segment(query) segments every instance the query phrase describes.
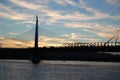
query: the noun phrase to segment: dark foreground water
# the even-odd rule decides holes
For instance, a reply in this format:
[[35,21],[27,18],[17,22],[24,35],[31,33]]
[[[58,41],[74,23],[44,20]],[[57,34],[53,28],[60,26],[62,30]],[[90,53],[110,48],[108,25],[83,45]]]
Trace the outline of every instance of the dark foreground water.
[[67,62],[59,61],[44,61],[42,62],[38,65],[33,65],[31,62],[27,61],[6,61],[0,60],[0,80],[120,80],[120,63],[98,62],[93,62],[75,61],[65,61]]

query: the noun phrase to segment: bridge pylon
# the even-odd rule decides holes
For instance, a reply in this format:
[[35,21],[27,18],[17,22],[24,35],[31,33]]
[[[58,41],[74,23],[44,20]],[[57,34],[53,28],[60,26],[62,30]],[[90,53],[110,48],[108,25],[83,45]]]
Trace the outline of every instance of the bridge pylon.
[[40,61],[40,54],[38,52],[38,38],[39,40],[38,33],[38,16],[36,14],[36,21],[35,34],[34,47],[34,51],[32,55],[32,60],[30,61],[34,64],[38,64]]

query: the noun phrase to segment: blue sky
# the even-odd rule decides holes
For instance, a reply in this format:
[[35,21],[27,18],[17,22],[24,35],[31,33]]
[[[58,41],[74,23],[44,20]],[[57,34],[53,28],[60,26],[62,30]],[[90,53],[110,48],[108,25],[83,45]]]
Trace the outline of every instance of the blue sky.
[[[39,19],[39,27],[50,31],[57,34],[51,37],[48,35],[40,35],[39,39],[40,38],[41,38],[45,41],[50,40],[60,40],[61,42],[65,42],[69,41],[64,39],[69,39],[74,41],[77,42],[92,42],[105,41],[107,40],[114,35],[115,35],[116,31],[120,30],[120,0],[0,0],[0,37],[8,37],[10,38],[14,36],[19,39],[23,33],[30,30],[32,32],[35,32],[30,29],[33,29],[35,26],[35,18],[36,14],[38,15]],[[31,32],[28,36],[33,36]],[[56,35],[60,37],[56,37]],[[44,31],[40,31],[43,32],[44,34]],[[45,32],[46,34],[48,33],[46,32]]]

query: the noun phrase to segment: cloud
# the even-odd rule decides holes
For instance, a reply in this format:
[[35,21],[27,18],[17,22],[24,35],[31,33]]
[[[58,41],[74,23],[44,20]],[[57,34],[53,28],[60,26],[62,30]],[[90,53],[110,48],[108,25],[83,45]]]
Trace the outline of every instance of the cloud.
[[[62,12],[55,10],[50,10],[47,5],[46,6],[45,4],[43,8],[43,4],[41,9],[41,5],[36,5],[30,2],[17,0],[10,0],[12,3],[17,4],[21,6],[29,9],[36,8],[37,8],[41,10],[37,12],[43,13],[40,15],[43,16],[39,19],[41,19],[41,21],[52,24],[55,23],[59,23],[59,19],[60,21],[64,20],[71,21],[75,20],[76,21],[85,20],[89,20],[100,19],[104,17],[104,18],[108,18],[109,17],[110,18],[108,15],[100,13],[97,11],[91,8],[88,8],[85,3],[81,1],[82,3],[82,8],[83,8],[91,12],[95,12],[97,14],[94,16],[89,16],[85,14],[80,14],[82,13],[75,11],[77,12],[72,13],[74,14],[63,12],[65,13],[63,16]],[[57,0],[52,0],[55,2],[59,4],[65,4],[63,5],[68,4],[69,4],[73,6],[77,6],[80,5],[74,2],[72,1],[74,0],[59,0],[61,1]],[[47,15],[48,18],[46,18]],[[118,16],[117,19],[119,19]],[[28,4],[30,5],[25,5]]]
[[[34,12],[37,13],[39,13],[40,16],[38,17],[40,17],[39,20],[39,21],[49,23],[55,23],[59,18],[60,20],[61,14],[59,11],[55,10],[53,10],[49,9],[48,4],[47,6],[44,2],[42,5],[40,1],[40,4],[39,1],[38,1],[32,2],[34,3],[30,2],[29,2],[21,0],[8,0],[11,2],[15,4],[28,9],[35,10]],[[55,2],[60,4],[64,3],[62,1],[58,1],[54,0],[56,1],[52,0]],[[7,15],[7,17],[11,17],[11,15]],[[12,18],[17,19],[16,15],[15,17]],[[45,2],[49,3],[47,2],[50,2],[46,0]],[[23,17],[21,17],[19,18],[23,19]],[[24,22],[28,23],[28,21],[26,22],[25,20]],[[34,4],[35,2],[36,4]],[[26,14],[25,16],[27,16]],[[37,2],[38,2],[38,3],[36,3]]]
[[72,33],[68,34],[63,34],[59,36],[62,36],[65,40],[66,38],[66,42],[63,43],[74,43],[87,42],[97,42],[101,40],[91,37],[93,36],[88,35],[86,36],[82,34],[78,33]]
[[[61,45],[65,42],[70,42],[66,40],[67,39],[54,37],[50,38],[52,37],[43,36],[39,36],[39,40],[38,45],[40,47],[50,47],[51,46],[58,47],[63,46]],[[34,47],[34,41],[33,40],[31,41],[25,45],[27,46],[25,47]]]
[[11,35],[19,35],[19,33],[11,32],[8,33]]
[[66,4],[65,0],[52,0],[58,4],[62,5],[66,5]]
[[[103,18],[107,18],[111,17],[107,14],[101,12],[95,9],[88,6],[87,5],[83,0],[79,0],[79,3],[76,3],[72,0],[65,0],[66,2],[67,3],[75,7],[81,8],[84,9],[89,12],[93,13],[93,17],[92,15],[91,17],[84,14],[85,15],[81,15],[86,17],[84,18],[88,17],[88,19],[98,19]],[[80,14],[79,13],[79,15],[80,15]]]
[[45,19],[45,17],[44,19],[50,23],[55,23],[58,19],[62,19],[60,18],[62,17],[60,12],[59,11],[47,10],[49,9],[41,11],[43,12],[45,16],[43,17],[49,16],[48,17],[48,18]]
[[106,0],[109,4],[114,5],[119,5],[120,1],[120,0]]
[[79,5],[81,6],[77,6],[84,9],[89,12],[96,14],[94,15],[100,14],[105,15],[107,14],[102,13],[97,10],[87,6],[87,4],[83,1],[85,0],[79,0]]
[[61,37],[57,38],[59,37],[53,37],[53,38],[45,36],[39,36],[39,40],[40,42],[39,46],[43,46],[41,47],[48,46],[57,46],[55,47],[61,46],[65,43],[74,43],[81,42],[85,42],[98,41],[97,39],[85,37],[82,35],[75,33],[71,33],[69,34],[65,34],[57,35]]
[[75,20],[74,21],[87,20],[91,20],[92,19],[93,20],[95,18],[91,17],[90,17],[84,14],[81,14],[81,13],[77,11],[71,14],[62,15],[61,18],[61,19],[71,21]]
[[77,28],[90,29],[100,29],[101,28],[99,24],[91,23],[83,23],[77,22],[73,22],[71,23],[65,23],[64,26],[67,27],[73,28]]
[[47,45],[50,46],[54,46],[52,45],[57,46],[62,46],[62,42],[63,43],[67,41],[63,38],[59,38],[55,37],[51,38],[46,36],[40,36],[39,38],[39,42],[40,41],[46,45],[43,46]]
[[66,3],[72,5],[72,6],[76,6],[77,5],[74,1],[73,3],[73,0],[65,0]]
[[4,40],[5,38],[4,37],[0,35],[0,40]]
[[[32,16],[28,14],[22,13],[17,12],[9,7],[4,5],[0,3],[0,8],[1,6],[0,10],[1,12],[0,13],[0,17],[1,17],[13,20],[25,20],[31,17],[32,17]],[[5,11],[2,11],[3,10]]]
[[[35,20],[30,20],[30,21],[29,20],[23,20],[23,21],[21,21],[21,22],[19,21],[19,22],[17,22],[15,24],[20,25],[20,24],[24,24],[24,25],[27,24],[29,28],[30,26],[33,26],[31,24],[35,24]],[[27,26],[26,26],[27,27]]]
[[101,19],[105,18],[119,20],[120,18],[120,16],[118,16],[116,17],[103,14],[98,13],[97,12],[95,16],[89,16],[85,14],[79,13],[81,12],[76,11],[72,13],[61,14],[63,13],[58,11],[44,10],[44,12],[45,16],[43,17],[49,16],[47,17],[49,18],[43,18],[42,22],[43,21],[45,21],[47,23],[52,23],[50,24],[57,23],[64,23],[64,21],[73,21],[71,22],[75,21],[79,21],[92,20]]
[[[105,18],[117,20],[120,20],[120,16],[112,16],[106,13],[103,13],[95,9],[88,6],[87,5],[83,0],[79,0],[80,6],[78,7],[85,9],[85,10],[94,14],[93,17],[93,19],[100,19]],[[109,1],[113,1],[115,0],[107,0]],[[116,2],[118,1],[118,0],[114,1]]]
[[[90,15],[85,14],[78,12],[80,11],[75,11],[71,13],[69,13],[65,11],[52,10],[48,9],[50,8],[46,9],[40,11],[44,13],[44,15],[42,16],[46,17],[47,15],[47,18],[43,18],[43,21],[46,21],[46,23],[51,23],[49,24],[58,23],[64,23],[64,21],[74,21],[89,20],[103,19],[107,19],[120,20],[120,16],[112,16],[108,14],[104,13],[101,12],[97,10],[87,6],[88,5],[84,2],[82,1],[84,0],[79,0],[80,3],[76,3],[72,1],[74,0],[63,0],[65,1],[62,0],[60,1],[66,5],[67,4],[69,4],[75,7],[82,8],[91,13],[92,13],[94,14],[90,16]],[[57,0],[56,1],[57,3]]]
[[3,48],[24,48],[25,44],[25,42],[19,40],[7,38],[4,37],[4,41],[3,39],[1,46]]
[[33,4],[30,3],[26,1],[22,0],[8,0],[11,2],[15,4],[29,9],[34,9],[32,10],[40,8],[40,6]]
[[[16,25],[19,25],[24,24],[30,28],[32,26],[26,25],[29,24],[35,24],[34,17],[33,17],[35,13],[37,13],[39,18],[39,21],[40,23],[45,22],[45,23],[50,25],[53,24],[58,23],[58,25],[59,25],[71,28],[77,28],[75,29],[81,28],[86,31],[93,33],[101,37],[108,37],[113,34],[113,32],[117,30],[117,28],[114,28],[113,25],[104,25],[96,23],[92,23],[88,22],[89,21],[100,19],[105,19],[120,20],[120,16],[113,16],[106,13],[101,12],[98,10],[87,5],[84,0],[79,0],[79,3],[78,3],[73,0],[10,0],[8,1],[12,3],[12,6],[6,5],[6,6],[1,3],[0,4],[0,17],[9,19],[14,20],[21,20],[16,22],[15,21]],[[69,6],[71,7],[83,9],[90,13],[92,13],[92,15],[87,15],[86,13],[82,13],[79,11],[77,11],[78,9],[73,10],[73,11],[70,9],[71,12],[63,10],[59,10],[59,8],[51,8],[54,6],[51,6],[52,2],[53,2],[60,5],[57,6],[67,7]],[[66,34],[64,35],[70,39],[86,39],[88,38],[84,38],[73,32],[74,33],[68,34]],[[48,42],[53,40],[58,41],[60,40],[57,38],[52,38],[54,39],[47,37],[42,38],[48,41]],[[81,21],[85,21],[87,20],[87,22],[86,23],[82,23]],[[15,33],[12,33],[10,32],[11,35],[15,35]],[[106,0],[110,2],[111,1],[112,3],[112,0]],[[117,1],[119,0],[115,0],[114,5]],[[23,9],[21,10],[19,12],[19,9]],[[90,41],[90,38],[89,39]],[[92,41],[92,38],[91,39]]]
[[[31,10],[31,11],[35,9],[35,13],[39,13],[38,17],[39,16],[40,17],[39,20],[41,22],[46,22],[47,24],[60,23],[64,23],[64,20],[69,21],[74,21],[89,20],[93,20],[106,18],[111,19],[120,20],[120,16],[111,16],[107,14],[100,12],[99,11],[89,7],[87,5],[84,1],[83,3],[83,0],[79,0],[80,3],[76,3],[72,0],[46,0],[43,2],[38,1],[34,1],[33,3],[29,1],[28,3],[28,1],[20,0],[8,0],[11,2],[16,5],[26,8]],[[33,17],[32,13],[26,14],[28,13],[21,13],[12,9],[9,7],[5,6],[1,4],[0,8],[1,6],[1,8],[6,11],[0,13],[0,17],[3,17],[14,20],[31,20]],[[44,3],[47,3],[51,1],[53,1],[57,3],[57,4],[66,5],[68,4],[76,7],[82,8],[94,14],[95,15],[90,16],[86,14],[80,13],[79,11],[75,11],[71,13],[64,11],[58,10],[54,10],[49,7],[50,6]],[[32,21],[23,21],[23,23],[35,23]],[[25,9],[22,10],[25,12]],[[37,3],[38,2],[40,3]]]
[[72,33],[70,34],[64,34],[60,35],[62,38],[72,40],[76,40],[80,38],[80,35],[76,33]]
[[9,13],[9,14],[5,12],[1,12],[0,14],[0,18],[1,17],[13,20],[23,20],[28,18],[28,15],[27,18],[25,14],[13,13]]
[[120,28],[117,28],[112,25],[104,25],[96,23],[79,23],[73,22],[75,23],[65,23],[64,25],[65,27],[76,28],[81,28],[85,31],[93,33],[101,37],[105,38],[109,38],[114,35],[116,31],[120,29]]
[[[86,37],[82,37],[84,36],[76,33],[72,33],[70,34],[64,34],[59,36],[63,36],[59,38],[55,37],[50,38],[52,37],[43,36],[39,36],[39,47],[50,47],[51,46],[58,47],[63,45],[63,43],[76,43],[76,41],[79,42],[92,42],[90,41],[94,42],[92,41],[96,42],[99,40],[97,39]],[[34,41],[32,40],[27,41],[16,39],[8,38],[0,37],[2,40],[2,47],[7,48],[23,48],[30,47],[34,47]]]

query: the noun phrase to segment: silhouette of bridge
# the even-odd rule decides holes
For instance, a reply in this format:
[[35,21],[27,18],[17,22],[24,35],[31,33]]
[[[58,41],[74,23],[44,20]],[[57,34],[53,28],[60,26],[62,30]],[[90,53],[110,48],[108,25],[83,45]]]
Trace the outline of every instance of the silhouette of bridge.
[[[34,48],[35,46],[40,47],[52,47],[50,46],[57,47],[85,47],[83,46],[91,47],[95,46],[96,47],[103,47],[108,46],[106,47],[110,46],[108,47],[120,46],[120,41],[119,43],[120,38],[120,34],[119,36],[120,30],[116,31],[115,35],[112,36],[111,34],[112,37],[105,42],[92,42],[94,41],[90,42],[91,41],[87,42],[84,41],[83,43],[82,41],[78,42],[78,40],[76,43],[74,39],[71,39],[67,37],[61,36],[62,33],[56,33],[52,31],[40,27],[40,28],[37,27],[35,31],[34,27],[30,29],[18,35],[14,36],[10,38],[8,38],[0,39],[0,47],[3,48],[13,48],[11,47],[16,48],[31,48],[29,47]],[[36,26],[38,26],[38,17],[36,17]],[[37,34],[35,36],[35,38],[34,37],[34,32],[35,34],[37,31]],[[10,41],[12,41],[11,45],[10,42]],[[34,39],[37,38],[35,41]]]
[[[39,38],[38,18],[36,15],[36,26],[34,32],[32,34],[26,34],[27,32],[31,32],[31,30],[28,30],[28,31],[14,37],[16,39],[10,39],[14,41],[18,41],[21,43],[15,45],[19,46],[23,48],[10,48],[6,47],[0,48],[0,53],[5,53],[1,55],[3,56],[1,57],[0,58],[9,59],[31,59],[33,63],[39,63],[40,60],[95,60],[99,59],[104,60],[100,54],[97,53],[112,52],[120,52],[120,42],[118,42],[119,36],[119,29],[116,33],[116,35],[115,35],[108,40],[109,41],[103,42],[83,42],[75,43],[70,40],[65,40],[69,42],[64,42],[64,40],[63,40],[61,44],[60,39],[66,39],[65,37],[60,36],[59,37],[57,33],[44,29],[41,28],[41,32],[43,29],[43,31],[47,30],[46,31],[45,33],[40,33],[49,36],[50,36],[49,32],[50,34],[51,32],[52,36],[56,36],[56,40],[52,39],[51,43],[57,44],[55,45],[50,46],[48,41],[46,41],[43,39],[47,37],[43,36],[41,37],[43,38]],[[108,60],[111,60],[109,59],[114,58],[109,55],[110,57],[107,56]],[[112,42],[110,41],[114,39],[115,39],[115,42]],[[32,36],[35,32],[35,38]],[[24,36],[24,40],[22,40],[18,39],[21,38],[23,39]],[[11,53],[17,53],[12,55],[11,54]],[[118,60],[118,58],[115,58],[115,60]],[[89,55],[91,58],[88,59]],[[39,48],[39,45],[42,45],[42,47],[40,46]],[[31,38],[33,39],[35,40],[31,40]],[[26,37],[29,36],[30,35],[30,37]],[[96,57],[91,57],[94,56]],[[6,52],[6,56],[5,54]],[[25,34],[27,35],[24,35]],[[29,41],[30,40],[32,41]],[[22,43],[24,44],[21,44]],[[1,45],[2,47],[2,44]]]

